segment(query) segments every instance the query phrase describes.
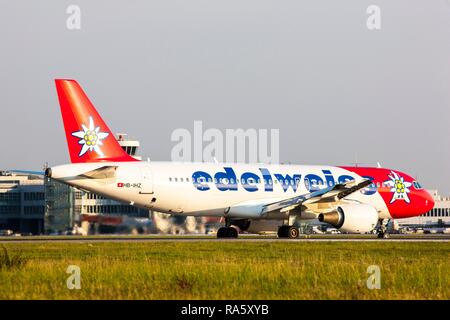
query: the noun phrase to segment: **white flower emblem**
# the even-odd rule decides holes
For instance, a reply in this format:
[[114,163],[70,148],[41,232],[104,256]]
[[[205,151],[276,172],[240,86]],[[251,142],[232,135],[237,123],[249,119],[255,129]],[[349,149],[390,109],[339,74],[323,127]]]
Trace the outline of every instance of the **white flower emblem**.
[[100,132],[100,127],[95,127],[94,122],[91,115],[89,118],[89,129],[83,123],[82,128],[83,130],[71,133],[72,135],[80,139],[78,143],[83,146],[79,154],[80,157],[88,151],[91,152],[94,150],[100,157],[104,155],[100,148],[103,144],[101,140],[104,140],[110,134],[105,132]]
[[408,194],[411,191],[407,188],[411,187],[412,183],[403,180],[405,179],[396,173],[392,171],[391,170],[391,175],[387,176],[391,179],[386,181],[385,180],[385,184],[389,186],[391,188],[390,191],[394,193],[390,203],[392,203],[397,200],[403,200],[407,203],[410,203],[410,200]]

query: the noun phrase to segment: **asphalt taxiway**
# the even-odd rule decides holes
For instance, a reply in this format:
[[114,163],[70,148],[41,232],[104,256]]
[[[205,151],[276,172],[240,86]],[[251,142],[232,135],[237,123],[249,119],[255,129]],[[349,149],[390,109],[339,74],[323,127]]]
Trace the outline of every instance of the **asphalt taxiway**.
[[271,235],[249,235],[241,235],[236,239],[218,239],[213,235],[150,235],[134,236],[124,235],[90,236],[38,236],[16,237],[0,237],[0,243],[40,242],[76,242],[80,243],[87,242],[181,242],[191,242],[195,241],[218,242],[224,241],[231,242],[243,242],[247,241],[256,242],[450,242],[450,234],[394,234],[388,239],[379,239],[374,235],[302,235],[296,239],[279,239],[275,236]]

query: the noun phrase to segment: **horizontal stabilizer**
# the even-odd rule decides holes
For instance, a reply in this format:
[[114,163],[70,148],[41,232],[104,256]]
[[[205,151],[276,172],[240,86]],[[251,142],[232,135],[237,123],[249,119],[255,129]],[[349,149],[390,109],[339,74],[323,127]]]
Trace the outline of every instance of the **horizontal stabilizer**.
[[116,174],[117,166],[103,166],[103,167],[93,170],[87,172],[80,175],[82,177],[90,179],[107,179],[114,178]]

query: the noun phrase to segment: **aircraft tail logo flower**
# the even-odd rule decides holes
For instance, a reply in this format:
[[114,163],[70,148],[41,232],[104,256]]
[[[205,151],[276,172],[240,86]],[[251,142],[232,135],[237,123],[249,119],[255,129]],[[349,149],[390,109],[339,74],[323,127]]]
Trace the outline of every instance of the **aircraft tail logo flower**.
[[100,127],[96,127],[93,120],[92,116],[89,117],[89,128],[82,124],[82,130],[72,133],[72,135],[80,139],[78,143],[83,146],[82,147],[78,156],[80,157],[89,151],[90,152],[94,151],[100,156],[104,155],[100,148],[103,144],[102,140],[108,137],[109,133],[104,132],[100,132]]

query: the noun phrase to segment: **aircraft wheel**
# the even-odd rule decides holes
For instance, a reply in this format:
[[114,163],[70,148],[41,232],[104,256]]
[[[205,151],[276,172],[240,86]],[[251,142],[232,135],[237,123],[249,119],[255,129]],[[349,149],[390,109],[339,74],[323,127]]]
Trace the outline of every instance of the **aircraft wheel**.
[[390,237],[389,233],[385,232],[380,232],[377,234],[377,238],[380,239],[389,239]]
[[295,226],[283,225],[284,226],[280,226],[278,230],[278,237],[281,238],[288,238],[292,239],[300,237],[299,236],[299,229],[296,227]]
[[227,228],[228,229],[227,227],[222,227],[218,229],[217,234],[217,238],[226,238],[228,233],[227,230],[228,232]]
[[284,226],[280,226],[277,233],[279,239],[280,238],[287,238],[288,234],[287,233],[287,226],[283,225]]
[[229,238],[238,238],[238,230],[237,232],[236,228],[232,227],[228,227],[227,234]]
[[288,238],[292,239],[300,237],[299,236],[299,229],[297,227],[293,226],[289,226],[287,229]]
[[217,233],[217,238],[238,238],[238,231],[233,227],[220,227]]

